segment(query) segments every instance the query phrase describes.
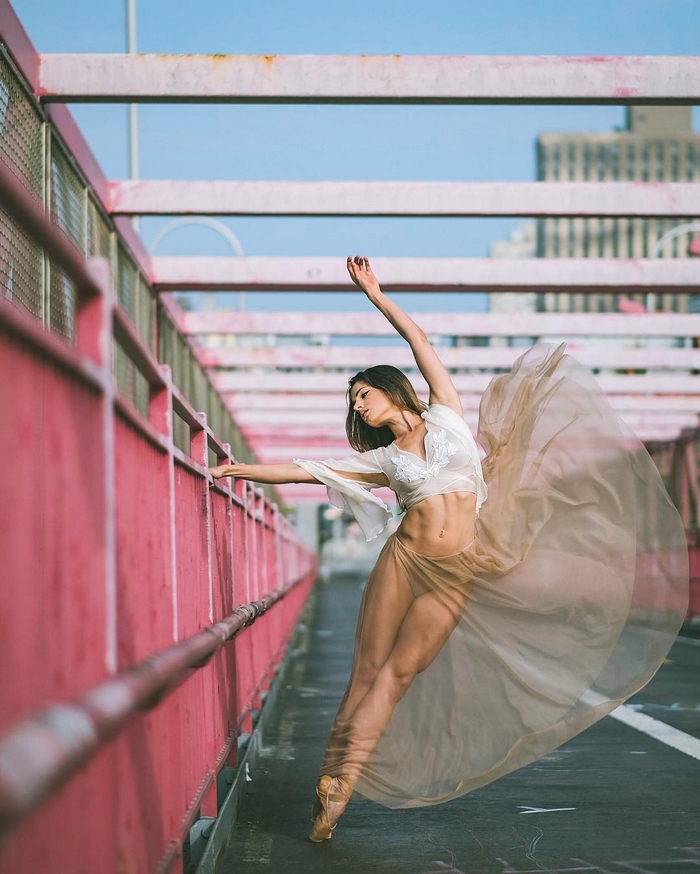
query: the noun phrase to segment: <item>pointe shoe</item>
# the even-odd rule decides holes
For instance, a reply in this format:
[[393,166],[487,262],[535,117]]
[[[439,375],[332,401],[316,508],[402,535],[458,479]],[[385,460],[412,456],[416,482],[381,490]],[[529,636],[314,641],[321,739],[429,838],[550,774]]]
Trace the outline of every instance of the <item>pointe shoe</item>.
[[[346,807],[352,793],[343,778],[324,775],[320,779],[316,791],[318,800],[312,810],[312,829],[309,837],[312,842],[321,842],[332,837],[332,832],[336,827],[338,819]],[[320,807],[319,811],[314,817],[314,811]]]

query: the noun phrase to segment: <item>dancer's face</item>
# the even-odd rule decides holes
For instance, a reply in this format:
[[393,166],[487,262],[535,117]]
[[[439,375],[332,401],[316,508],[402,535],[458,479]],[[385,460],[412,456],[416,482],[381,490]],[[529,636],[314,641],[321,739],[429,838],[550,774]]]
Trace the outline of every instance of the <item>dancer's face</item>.
[[358,380],[351,389],[351,402],[355,410],[368,426],[376,428],[382,427],[396,409],[384,392],[380,389],[372,387]]

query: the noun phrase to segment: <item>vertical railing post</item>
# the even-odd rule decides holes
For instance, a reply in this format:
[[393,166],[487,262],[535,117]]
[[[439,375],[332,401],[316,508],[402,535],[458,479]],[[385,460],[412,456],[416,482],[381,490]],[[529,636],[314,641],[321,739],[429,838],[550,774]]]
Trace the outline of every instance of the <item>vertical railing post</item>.
[[[212,542],[213,536],[211,502],[207,480],[203,479],[202,505],[205,516],[205,522],[207,557],[207,565],[209,600],[209,609],[208,614],[210,623],[215,621],[214,610],[213,575],[212,563],[213,559],[213,546]],[[197,416],[202,428],[190,427],[190,455],[192,459],[200,464],[205,468],[208,466],[208,450],[207,417],[205,412],[198,412]]]
[[[233,481],[233,492],[240,500],[242,505],[234,507],[234,512],[239,514],[240,522],[238,526],[240,539],[240,553],[243,559],[239,579],[234,573],[233,586],[233,600],[234,606],[249,600],[249,568],[247,526],[248,521],[247,506],[247,482],[241,478]],[[234,533],[234,548],[236,543]]]
[[[234,594],[235,590],[234,583],[235,570],[234,549],[235,545],[234,522],[234,505],[232,499],[227,499],[227,520],[230,560],[228,570],[228,605],[230,610],[236,606]],[[222,446],[227,455],[220,457],[217,454],[217,464],[233,464],[233,458],[230,443],[223,443]],[[231,481],[231,489],[233,492],[235,483]]]
[[694,439],[690,438],[684,443],[684,455],[686,474],[688,480],[691,503],[690,527],[697,530],[700,513],[700,498],[698,486]]
[[684,448],[684,442],[679,441],[674,446],[674,461],[673,465],[675,477],[675,482],[679,509],[685,530],[690,530],[690,492],[688,480],[688,473]]
[[112,325],[114,300],[112,290],[110,264],[103,259],[91,259],[87,265],[101,292],[100,295],[79,293],[76,301],[75,324],[75,340],[78,351],[93,360],[102,371],[102,432],[105,544],[105,602],[106,642],[105,663],[108,673],[114,673],[117,669],[116,515],[115,490],[115,430],[114,409],[115,389],[111,371]]
[[169,509],[170,531],[171,578],[170,583],[172,603],[173,627],[173,640],[177,641],[179,637],[179,616],[177,586],[176,525],[175,496],[175,469],[174,462],[172,378],[171,368],[167,365],[161,365],[160,369],[164,383],[163,388],[151,389],[149,404],[149,420],[166,439],[168,448],[168,505]]
[[272,511],[273,537],[273,546],[275,561],[274,565],[275,573],[273,587],[277,588],[282,585],[283,577],[282,551],[283,541],[281,530],[281,523],[284,517],[281,515],[278,504],[272,504]]
[[258,584],[256,598],[259,598],[266,594],[266,569],[267,563],[266,559],[265,542],[266,525],[265,524],[265,495],[262,487],[255,487],[255,510],[257,522],[258,564]]
[[254,483],[247,483],[246,503],[247,513],[247,521],[248,527],[246,533],[246,538],[249,545],[248,559],[249,565],[249,570],[248,581],[249,589],[248,596],[250,600],[256,600],[258,597],[258,588],[259,582],[257,523],[256,505],[257,499]]
[[[212,514],[212,499],[209,490],[207,478],[203,477],[199,480],[201,487],[201,494],[199,499],[200,511],[204,514],[206,550],[208,599],[208,619],[211,624],[219,617],[215,617],[213,573],[214,528]],[[190,422],[189,456],[206,470],[208,466],[208,433],[206,412],[196,412],[197,424]],[[217,817],[218,812],[216,779],[213,779],[201,796],[199,810],[201,816]],[[200,737],[205,741],[207,748],[207,760],[211,761],[217,754],[216,743],[216,728],[213,720],[205,718],[200,730]],[[216,685],[214,674],[207,668],[207,676],[201,679],[207,695],[216,696]],[[210,714],[214,712],[214,707],[205,710]]]

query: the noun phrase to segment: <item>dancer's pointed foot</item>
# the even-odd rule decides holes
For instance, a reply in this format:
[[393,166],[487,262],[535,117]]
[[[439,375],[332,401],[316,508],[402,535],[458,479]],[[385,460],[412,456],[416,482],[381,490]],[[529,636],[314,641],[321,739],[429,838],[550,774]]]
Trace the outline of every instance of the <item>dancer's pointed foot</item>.
[[309,837],[312,842],[321,842],[332,837],[332,832],[349,801],[353,791],[346,780],[341,777],[332,777],[324,774],[320,779],[316,791],[317,799],[312,810],[312,829]]

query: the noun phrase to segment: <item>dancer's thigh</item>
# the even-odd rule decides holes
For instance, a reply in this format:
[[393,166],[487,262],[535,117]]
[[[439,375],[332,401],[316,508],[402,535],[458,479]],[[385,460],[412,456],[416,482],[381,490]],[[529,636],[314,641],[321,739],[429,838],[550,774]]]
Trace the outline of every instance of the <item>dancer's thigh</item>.
[[363,596],[357,632],[353,674],[353,679],[366,683],[371,683],[379,670],[385,663],[396,643],[399,630],[414,599],[410,586],[403,570],[394,557],[393,550],[389,549],[382,554],[369,577]]
[[425,670],[433,661],[458,623],[463,613],[468,594],[463,590],[455,587],[427,593],[416,598],[409,608],[399,630],[396,642],[387,666],[396,677],[404,678],[409,682],[418,673]]

